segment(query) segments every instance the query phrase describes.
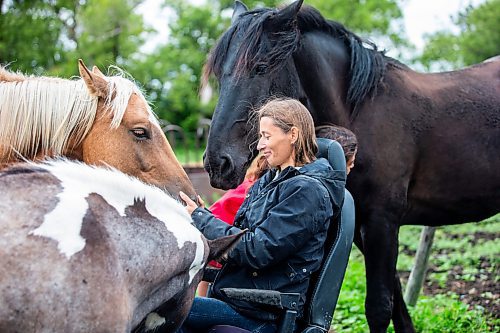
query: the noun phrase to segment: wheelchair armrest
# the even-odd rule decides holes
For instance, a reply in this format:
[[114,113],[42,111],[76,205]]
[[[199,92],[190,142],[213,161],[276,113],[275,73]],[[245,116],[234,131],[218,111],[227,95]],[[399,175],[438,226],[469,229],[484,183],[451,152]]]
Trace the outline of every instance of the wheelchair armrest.
[[210,282],[214,282],[216,276],[220,270],[220,268],[205,267],[203,274],[202,281]]
[[283,293],[276,291],[271,290],[251,289],[227,288],[222,288],[221,291],[226,296],[233,299],[245,301],[258,304],[270,305],[282,309],[297,310],[298,303],[300,298],[300,293]]

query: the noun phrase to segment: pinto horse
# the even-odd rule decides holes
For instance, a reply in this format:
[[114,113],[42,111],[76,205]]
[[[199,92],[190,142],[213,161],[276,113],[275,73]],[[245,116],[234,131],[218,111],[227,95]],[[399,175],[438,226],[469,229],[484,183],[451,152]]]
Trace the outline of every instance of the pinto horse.
[[458,71],[430,74],[418,73],[378,51],[374,44],[363,40],[336,22],[324,19],[316,9],[302,6],[301,0],[280,9],[261,8],[250,11],[240,2],[236,2],[232,23],[211,51],[204,69],[204,82],[213,74],[218,78],[220,94],[212,121],[204,162],[213,187],[226,189],[234,187],[243,180],[246,167],[256,154],[255,143],[257,139],[256,125],[252,120],[252,111],[273,96],[286,96],[300,100],[312,114],[316,126],[335,124],[350,128],[357,136],[360,143],[355,167],[346,185],[356,199],[356,244],[364,254],[367,280],[366,315],[371,332],[385,332],[392,318],[396,332],[415,332],[402,297],[400,282],[396,271],[399,226],[404,225],[427,225],[434,226],[479,221],[500,211],[500,60],[490,60]]
[[156,187],[149,186],[116,170],[65,160],[53,160],[42,164],[28,163],[11,166],[0,172],[0,264],[0,332],[131,332],[145,332],[150,331],[175,332],[188,314],[205,265],[210,258],[219,257],[235,243],[240,236],[207,241],[191,223],[191,217],[180,203]]
[[82,161],[88,164],[112,166],[147,183],[155,185],[176,196],[180,190],[195,198],[195,192],[188,177],[175,156],[156,118],[141,92],[134,83],[122,75],[106,76],[96,67],[91,71],[79,60],[80,80],[73,80],[45,77],[30,77],[10,72],[0,67],[0,168],[20,159],[37,160],[50,156],[64,156]]

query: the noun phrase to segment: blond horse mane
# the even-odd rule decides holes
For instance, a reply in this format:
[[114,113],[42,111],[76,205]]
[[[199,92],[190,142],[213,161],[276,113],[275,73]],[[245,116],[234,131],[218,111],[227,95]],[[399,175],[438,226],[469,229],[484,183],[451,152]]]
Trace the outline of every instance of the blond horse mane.
[[[82,142],[94,123],[98,104],[98,97],[90,94],[83,80],[69,80],[51,77],[34,77],[10,72],[0,66],[0,162],[5,158],[9,159],[14,151],[25,158],[32,159],[40,154],[52,156],[62,155],[67,148],[70,139],[77,145]],[[134,83],[123,76],[123,71],[118,69],[119,75],[106,77],[109,93],[104,103],[105,111],[113,114],[111,128],[116,128],[120,125],[131,95],[134,93],[144,100],[151,115],[153,114],[142,93]],[[6,156],[2,156],[3,149]]]

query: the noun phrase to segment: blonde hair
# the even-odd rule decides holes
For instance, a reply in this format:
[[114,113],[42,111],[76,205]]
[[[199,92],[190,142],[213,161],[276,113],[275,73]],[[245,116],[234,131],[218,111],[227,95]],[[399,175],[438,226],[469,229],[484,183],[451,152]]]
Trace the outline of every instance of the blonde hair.
[[273,99],[264,104],[257,112],[259,122],[264,116],[272,119],[275,126],[279,127],[285,133],[287,133],[294,127],[298,129],[298,138],[294,145],[295,158],[295,162],[297,166],[303,165],[315,160],[315,156],[318,150],[315,133],[314,123],[311,115],[305,106],[299,100],[283,98],[285,99]]

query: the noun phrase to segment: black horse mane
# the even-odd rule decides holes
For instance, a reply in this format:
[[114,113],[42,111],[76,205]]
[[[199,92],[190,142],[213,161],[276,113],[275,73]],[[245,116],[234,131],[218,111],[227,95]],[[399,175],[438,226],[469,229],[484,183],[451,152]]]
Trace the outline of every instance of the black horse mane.
[[285,61],[296,51],[299,46],[300,34],[311,31],[322,31],[342,40],[350,54],[349,82],[347,94],[347,101],[352,109],[352,117],[356,116],[358,107],[366,97],[374,96],[378,87],[384,76],[387,62],[398,66],[396,61],[385,56],[383,51],[378,51],[375,44],[363,39],[347,29],[340,23],[325,19],[315,8],[308,6],[303,6],[297,16],[297,21],[288,26],[282,27],[274,34],[272,40],[268,39],[273,47],[269,48],[269,43],[264,43],[266,26],[278,12],[278,9],[261,8],[243,13],[238,19],[220,38],[209,55],[203,71],[202,85],[206,84],[210,75],[215,74],[218,78],[222,72],[222,68],[228,54],[229,46],[233,36],[242,35],[241,41],[234,70],[237,77],[265,72],[269,73],[279,70],[285,65]]

